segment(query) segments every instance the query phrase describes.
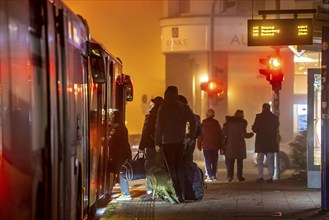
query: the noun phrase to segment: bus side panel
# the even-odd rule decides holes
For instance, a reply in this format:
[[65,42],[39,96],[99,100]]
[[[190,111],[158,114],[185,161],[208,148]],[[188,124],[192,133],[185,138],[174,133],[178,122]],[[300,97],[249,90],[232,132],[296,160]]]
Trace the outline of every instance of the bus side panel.
[[65,146],[63,150],[64,182],[65,182],[64,189],[65,211],[66,219],[81,219],[82,213],[82,209],[86,208],[88,198],[83,193],[89,185],[81,185],[88,182],[82,180],[88,178],[88,163],[87,159],[88,147],[88,113],[87,109],[88,105],[87,92],[87,68],[86,63],[87,51],[86,49],[88,37],[87,29],[78,17],[67,8],[63,6],[64,26],[65,52],[65,58],[62,78],[63,96],[63,104],[62,108],[63,114],[64,143]]
[[[43,219],[45,216],[44,210],[45,198],[44,184],[43,180],[44,172],[42,165],[45,143],[47,114],[46,108],[47,104],[46,101],[47,93],[45,63],[44,32],[38,24],[33,23],[33,19],[40,10],[41,6],[33,7],[33,1],[0,1],[0,15],[1,19],[0,30],[0,85],[1,89],[0,98],[0,213],[0,219]],[[12,212],[13,208],[20,211]]]
[[47,6],[48,17],[47,20],[47,32],[48,36],[47,40],[48,50],[48,61],[49,59],[48,68],[49,73],[48,76],[48,83],[49,93],[48,97],[49,105],[48,109],[49,113],[48,125],[49,135],[49,144],[46,155],[48,155],[48,158],[45,158],[44,165],[49,171],[44,177],[46,184],[45,191],[50,194],[47,197],[47,201],[50,205],[46,210],[47,214],[47,218],[55,220],[59,219],[63,219],[63,213],[59,213],[59,209],[61,201],[59,195],[60,183],[58,182],[62,179],[59,176],[60,154],[59,154],[62,141],[60,139],[60,135],[59,128],[60,120],[58,106],[59,89],[58,84],[58,56],[57,49],[60,47],[57,47],[58,42],[56,40],[56,29],[55,31],[56,24],[55,20],[56,12],[55,6],[49,3]]

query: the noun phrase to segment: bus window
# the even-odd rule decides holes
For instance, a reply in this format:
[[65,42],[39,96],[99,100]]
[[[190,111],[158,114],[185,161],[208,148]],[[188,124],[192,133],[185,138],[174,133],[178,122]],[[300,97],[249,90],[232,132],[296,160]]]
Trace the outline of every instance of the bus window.
[[104,56],[101,48],[99,48],[99,45],[95,44],[91,44],[90,47],[91,50],[90,55],[90,59],[91,71],[94,84],[95,83],[105,83],[106,81],[106,69]]
[[134,90],[132,80],[130,76],[129,75],[125,75],[124,78],[125,92],[126,97],[126,101],[133,101]]

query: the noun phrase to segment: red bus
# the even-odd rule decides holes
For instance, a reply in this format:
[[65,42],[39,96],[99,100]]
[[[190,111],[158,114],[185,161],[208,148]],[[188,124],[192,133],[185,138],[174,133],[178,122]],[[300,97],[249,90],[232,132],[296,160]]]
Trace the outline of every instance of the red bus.
[[52,0],[1,0],[0,5],[0,165],[0,219],[71,219],[86,219],[94,214],[96,209],[102,201],[110,198],[111,191],[117,180],[113,173],[109,173],[107,144],[108,132],[108,116],[112,109],[120,109],[125,116],[126,102],[133,100],[133,86],[131,78],[123,72],[122,62],[106,50],[102,45],[92,38],[86,21],[80,16],[74,13],[60,1]]

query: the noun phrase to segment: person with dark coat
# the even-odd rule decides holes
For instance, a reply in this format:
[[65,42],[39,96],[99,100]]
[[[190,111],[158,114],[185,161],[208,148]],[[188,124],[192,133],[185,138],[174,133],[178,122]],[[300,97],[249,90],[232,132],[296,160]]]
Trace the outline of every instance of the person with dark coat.
[[206,118],[202,122],[202,135],[198,139],[198,149],[203,151],[205,161],[206,175],[207,177],[205,181],[209,182],[212,181],[217,181],[218,156],[218,152],[221,146],[222,130],[220,125],[218,121],[214,119],[215,113],[213,109],[208,109],[206,114]]
[[264,182],[263,173],[263,165],[264,157],[266,154],[268,169],[269,179],[265,182],[273,182],[274,170],[274,153],[279,152],[279,133],[278,135],[279,121],[278,117],[270,111],[270,106],[268,103],[264,103],[262,107],[262,112],[256,116],[252,129],[256,134],[255,147],[255,151],[257,154],[258,180],[257,178],[256,182]]
[[[128,139],[128,131],[123,121],[122,114],[119,110],[115,110],[110,113],[109,120],[110,127],[109,136],[109,156],[113,161],[112,165],[114,166],[115,173],[119,174],[120,169],[124,163],[128,159],[132,159],[132,154],[130,146]],[[117,198],[117,200],[131,200],[128,181],[124,180],[120,174],[120,188],[122,193],[121,197]]]
[[[191,139],[189,137],[189,123],[187,123],[186,134],[186,139],[189,141],[184,141],[185,146],[183,154],[183,161],[186,163],[193,162],[193,156],[196,144],[196,141],[200,136],[202,132],[200,115],[194,114],[196,122],[196,136],[195,138],[197,139]],[[188,105],[188,101],[186,97],[180,94],[178,100],[187,105]]]
[[[151,100],[151,108],[148,113],[145,117],[141,138],[139,146],[139,152],[141,152],[145,153],[146,160],[145,161],[145,168],[146,170],[150,169],[156,165],[156,155],[154,139],[155,135],[155,127],[158,110],[160,106],[163,102],[163,98],[159,96],[158,96]],[[142,199],[142,201],[148,201],[152,200],[152,190],[150,186],[148,180],[146,183],[146,187],[147,193]]]
[[226,140],[225,149],[225,160],[227,168],[227,179],[230,183],[233,179],[234,173],[234,164],[237,159],[237,177],[239,181],[244,181],[245,179],[243,176],[243,159],[246,159],[247,156],[246,151],[246,147],[245,138],[251,138],[253,135],[253,133],[247,133],[246,129],[247,127],[247,122],[244,118],[244,112],[241,110],[237,110],[233,116],[229,117],[231,116],[226,117],[226,121],[223,126],[223,134]]
[[160,152],[160,147],[163,147],[164,155],[167,162],[168,170],[173,181],[175,190],[178,197],[181,202],[184,201],[184,177],[183,172],[184,168],[183,163],[184,139],[186,142],[186,123],[189,122],[190,126],[189,139],[195,139],[196,133],[196,126],[195,117],[189,106],[183,103],[178,100],[178,88],[175,86],[168,86],[164,95],[164,102],[160,107],[158,112],[155,131],[155,140],[156,150]]

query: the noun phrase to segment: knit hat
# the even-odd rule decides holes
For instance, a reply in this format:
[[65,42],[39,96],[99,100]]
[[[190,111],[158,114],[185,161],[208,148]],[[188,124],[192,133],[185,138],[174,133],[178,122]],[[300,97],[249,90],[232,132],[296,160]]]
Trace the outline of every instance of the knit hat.
[[163,98],[159,96],[156,97],[151,100],[154,104],[156,106],[158,106],[162,104],[163,100]]

